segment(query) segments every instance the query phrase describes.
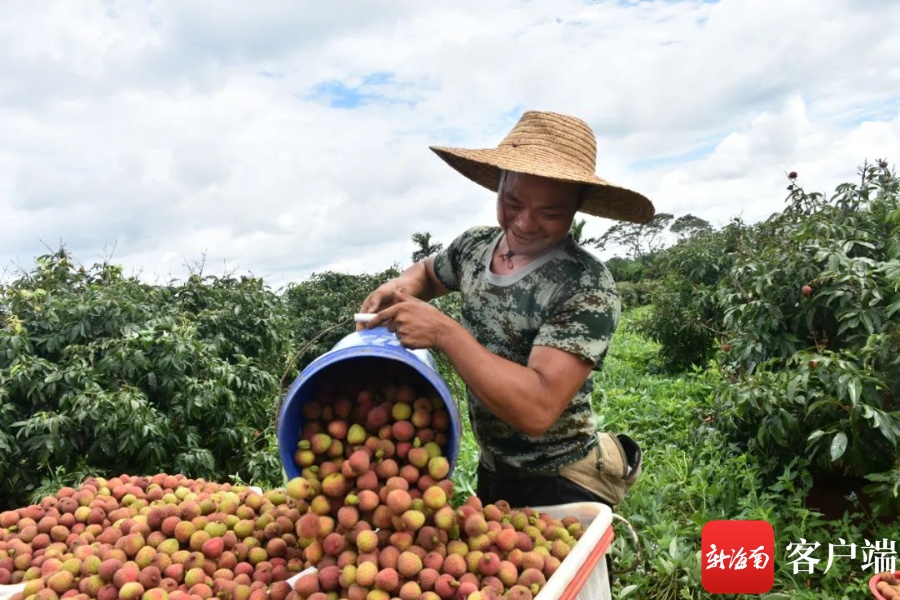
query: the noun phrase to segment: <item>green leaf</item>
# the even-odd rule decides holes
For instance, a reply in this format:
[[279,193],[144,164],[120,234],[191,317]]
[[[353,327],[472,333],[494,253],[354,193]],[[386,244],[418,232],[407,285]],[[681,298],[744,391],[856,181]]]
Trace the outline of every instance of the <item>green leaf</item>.
[[678,542],[678,538],[676,537],[671,540],[669,547],[669,555],[674,561],[678,561],[680,557]]
[[835,461],[841,457],[845,453],[848,441],[847,434],[840,432],[833,437],[830,450],[831,461]]
[[885,317],[890,317],[896,312],[900,311],[900,299],[897,300],[890,305],[886,308]]
[[860,379],[849,379],[847,384],[851,402],[854,405],[856,405],[859,399],[861,391],[861,384]]
[[816,430],[808,436],[807,441],[812,441],[821,437],[827,434],[826,433],[826,432],[822,430]]
[[787,387],[787,397],[790,401],[793,399],[796,393],[797,386],[801,383],[802,378],[803,378],[801,373],[792,378]]

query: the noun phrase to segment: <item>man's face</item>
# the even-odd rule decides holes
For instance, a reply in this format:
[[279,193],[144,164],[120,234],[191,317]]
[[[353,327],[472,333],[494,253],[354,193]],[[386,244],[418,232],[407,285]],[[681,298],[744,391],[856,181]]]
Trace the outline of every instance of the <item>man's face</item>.
[[498,194],[497,216],[500,227],[506,231],[510,248],[517,253],[528,254],[535,254],[547,249],[565,238],[572,224],[579,202],[580,185],[527,174],[512,172],[507,172]]

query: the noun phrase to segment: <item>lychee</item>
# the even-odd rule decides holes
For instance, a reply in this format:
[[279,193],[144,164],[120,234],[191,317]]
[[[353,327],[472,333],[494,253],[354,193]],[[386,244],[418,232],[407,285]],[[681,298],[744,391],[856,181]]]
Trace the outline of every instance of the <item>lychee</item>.
[[458,583],[452,575],[445,573],[437,577],[434,583],[434,590],[441,598],[448,599],[452,598],[455,594]]
[[399,558],[400,552],[398,549],[390,545],[385,540],[380,543],[381,550],[378,553],[378,564],[380,568],[389,568],[396,569]]
[[326,427],[326,431],[331,435],[333,439],[345,440],[348,432],[348,427],[346,422],[340,419],[337,419],[329,422]]
[[356,584],[364,588],[371,588],[375,583],[375,579],[378,572],[378,566],[372,562],[363,562],[357,566],[356,573]]
[[367,471],[370,466],[370,456],[368,452],[364,450],[357,450],[351,454],[347,461],[351,471],[351,477],[355,477]]
[[393,514],[397,515],[401,515],[410,508],[412,500],[407,490],[395,489],[387,493],[386,498],[386,504]]
[[399,467],[396,461],[390,458],[382,460],[375,468],[375,472],[381,480],[386,480],[399,474]]
[[293,499],[309,499],[311,489],[309,483],[304,477],[293,477],[287,484],[285,488],[286,493]]
[[294,591],[298,593],[301,597],[307,597],[320,590],[319,579],[317,573],[309,573],[298,578],[294,584]]
[[413,552],[405,551],[399,555],[397,563],[397,570],[404,578],[411,579],[415,578],[423,568],[423,563],[421,558]]
[[434,457],[429,460],[427,467],[429,475],[436,480],[441,480],[446,478],[449,474],[449,467],[450,469],[449,461],[444,457]]
[[447,505],[448,498],[443,489],[435,485],[429,487],[424,491],[422,496],[425,506],[435,511]]
[[359,552],[372,552],[377,548],[378,542],[377,534],[373,531],[367,530],[359,532],[356,538],[355,543]]
[[324,478],[322,485],[322,489],[323,493],[332,498],[340,498],[346,495],[347,491],[346,480],[344,476],[340,473],[333,473]]
[[415,427],[411,422],[404,420],[393,422],[392,429],[392,437],[399,442],[410,442],[413,438],[415,434]]
[[356,446],[364,444],[367,437],[366,429],[361,424],[354,423],[349,428],[347,434],[347,441],[349,445]]
[[420,511],[411,509],[404,512],[401,517],[402,527],[399,529],[406,531],[416,531],[424,526],[426,519],[425,515]]
[[420,600],[423,592],[421,586],[415,581],[407,581],[399,588],[398,597],[402,600]]
[[508,589],[506,596],[506,600],[533,600],[533,595],[530,589],[524,586],[516,584]]
[[339,589],[340,587],[339,576],[340,578],[341,569],[335,565],[328,565],[321,568],[318,573],[319,579],[319,584],[322,591],[327,592],[331,592]]

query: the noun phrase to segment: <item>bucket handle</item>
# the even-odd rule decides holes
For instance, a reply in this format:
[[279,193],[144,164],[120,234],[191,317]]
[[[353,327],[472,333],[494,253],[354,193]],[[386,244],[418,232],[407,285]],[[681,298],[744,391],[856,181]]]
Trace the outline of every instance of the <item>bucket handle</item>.
[[331,326],[319,332],[302,347],[297,352],[289,362],[284,372],[280,381],[280,387],[282,392],[275,408],[275,427],[278,427],[280,413],[284,399],[285,385],[285,381],[292,367],[303,353],[316,341],[321,337],[326,334],[353,321],[356,317],[350,317]]
[[348,323],[352,320],[356,323],[367,323],[377,316],[377,313],[355,313],[352,318],[348,318],[320,332],[302,347],[289,362],[285,371],[280,381],[280,386],[283,391],[285,380],[291,368],[302,353],[313,343],[323,335],[331,331]]
[[317,340],[324,335],[351,322],[360,323],[368,323],[377,316],[377,313],[355,313],[353,316],[343,320],[319,332],[302,347],[298,351],[288,363],[280,381],[281,394],[275,408],[275,424],[276,430],[278,425],[280,412],[284,401],[285,385],[285,381],[292,367],[303,353]]

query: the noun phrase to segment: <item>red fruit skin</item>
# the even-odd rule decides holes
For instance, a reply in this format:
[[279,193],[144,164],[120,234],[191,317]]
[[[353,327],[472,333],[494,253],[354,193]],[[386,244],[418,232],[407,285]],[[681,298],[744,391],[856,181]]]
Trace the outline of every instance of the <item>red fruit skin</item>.
[[729,352],[731,349],[731,345],[727,343],[726,343],[722,345],[722,350],[725,352]]
[[808,285],[804,285],[801,289],[803,295],[806,296],[810,296],[812,292],[812,288]]

